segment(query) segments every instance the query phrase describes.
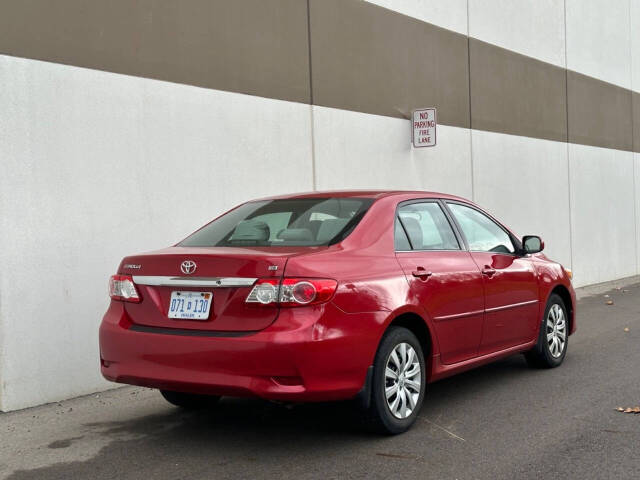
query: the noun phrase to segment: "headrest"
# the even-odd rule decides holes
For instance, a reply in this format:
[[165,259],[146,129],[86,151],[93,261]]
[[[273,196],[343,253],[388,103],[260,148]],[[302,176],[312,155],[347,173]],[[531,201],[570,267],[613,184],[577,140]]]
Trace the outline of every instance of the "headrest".
[[277,237],[282,240],[287,241],[313,241],[313,236],[311,230],[307,228],[289,228],[283,230],[278,233]]
[[232,241],[265,241],[269,240],[270,234],[270,228],[265,222],[253,220],[245,220],[238,223],[230,239]]

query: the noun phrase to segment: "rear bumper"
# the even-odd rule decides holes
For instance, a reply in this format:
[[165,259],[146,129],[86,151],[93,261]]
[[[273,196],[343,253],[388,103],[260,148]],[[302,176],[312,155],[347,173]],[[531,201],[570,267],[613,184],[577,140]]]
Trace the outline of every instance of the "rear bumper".
[[346,314],[330,303],[312,308],[282,309],[276,322],[263,331],[230,337],[179,335],[162,330],[152,331],[136,331],[131,329],[132,323],[121,303],[113,301],[105,315],[100,330],[101,372],[106,379],[116,382],[186,392],[233,396],[256,396],[268,399],[287,401],[320,401],[344,399],[355,396],[364,384],[368,366],[372,364],[385,317],[385,313]]

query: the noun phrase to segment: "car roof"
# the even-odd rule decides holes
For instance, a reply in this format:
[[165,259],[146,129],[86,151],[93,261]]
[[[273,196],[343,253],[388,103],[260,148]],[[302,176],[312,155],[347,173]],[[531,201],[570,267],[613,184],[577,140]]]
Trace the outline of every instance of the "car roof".
[[351,197],[366,198],[372,198],[376,199],[384,197],[397,196],[409,196],[419,198],[443,198],[462,201],[469,202],[467,199],[453,195],[437,192],[413,190],[325,190],[320,191],[296,193],[266,197],[258,200],[292,199],[297,198],[322,198],[326,197],[339,198],[347,198]]

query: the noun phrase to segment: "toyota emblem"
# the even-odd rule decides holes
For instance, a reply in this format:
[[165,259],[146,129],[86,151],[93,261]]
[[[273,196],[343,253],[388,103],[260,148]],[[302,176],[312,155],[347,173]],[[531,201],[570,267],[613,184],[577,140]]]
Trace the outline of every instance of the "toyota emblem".
[[196,271],[196,267],[197,267],[195,262],[190,260],[186,260],[181,263],[181,264],[180,268],[183,273],[188,275],[193,273]]

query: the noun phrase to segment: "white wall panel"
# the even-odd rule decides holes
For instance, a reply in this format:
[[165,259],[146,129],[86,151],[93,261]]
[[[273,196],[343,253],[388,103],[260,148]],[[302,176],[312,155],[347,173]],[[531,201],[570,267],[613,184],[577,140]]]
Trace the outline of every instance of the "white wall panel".
[[410,16],[446,29],[467,35],[467,0],[366,0],[388,9],[396,11],[405,15]]
[[475,201],[504,222],[519,235],[536,234],[541,235],[545,242],[545,254],[550,258],[570,267],[571,261],[569,196],[568,187],[568,162],[567,147],[565,143],[473,130],[472,141]]
[[437,146],[412,149],[410,122],[406,120],[322,107],[314,107],[314,134],[317,189],[358,188],[389,189],[421,189],[456,194],[471,198],[470,130],[466,129],[437,125]]
[[635,251],[637,250],[634,203],[635,199],[634,190],[633,153],[587,146],[570,144],[569,153],[571,185],[572,241],[573,269],[576,286],[598,283],[634,275],[637,270]]
[[632,88],[635,91],[640,92],[640,0],[630,0],[630,21],[631,43],[631,60]]
[[[567,68],[626,88],[631,88],[630,41],[629,0],[566,0],[567,58]],[[637,35],[637,30],[633,33]]]
[[469,36],[558,66],[565,67],[565,61],[564,0],[484,0],[469,2]]
[[310,117],[309,106],[22,59],[0,56],[0,157],[2,164],[0,179],[0,263],[1,325],[0,367],[2,371],[1,408],[12,409],[65,398],[108,387],[99,374],[97,328],[107,305],[106,282],[124,255],[171,245],[212,217],[242,200],[264,195],[312,189]]

